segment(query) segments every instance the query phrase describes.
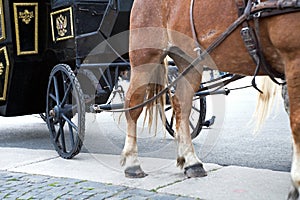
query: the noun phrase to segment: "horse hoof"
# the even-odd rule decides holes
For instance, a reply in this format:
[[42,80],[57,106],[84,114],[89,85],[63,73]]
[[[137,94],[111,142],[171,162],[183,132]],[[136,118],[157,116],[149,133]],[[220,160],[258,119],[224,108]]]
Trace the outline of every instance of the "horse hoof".
[[140,166],[133,166],[131,167],[127,167],[125,170],[125,177],[130,178],[143,178],[147,176],[149,174],[147,174],[142,170]]
[[207,174],[204,168],[203,169],[203,164],[201,163],[200,163],[190,166],[184,168],[184,174],[189,178],[202,177],[207,176]]
[[288,200],[298,200],[299,196],[299,192],[297,188],[293,186],[292,187],[288,195]]

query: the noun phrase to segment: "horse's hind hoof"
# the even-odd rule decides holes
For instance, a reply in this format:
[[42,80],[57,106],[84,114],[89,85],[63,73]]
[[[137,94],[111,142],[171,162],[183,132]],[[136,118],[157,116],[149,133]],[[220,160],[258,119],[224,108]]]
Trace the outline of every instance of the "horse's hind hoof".
[[297,188],[293,186],[292,187],[290,191],[288,196],[288,200],[298,200],[299,196],[299,192]]
[[143,171],[139,165],[137,166],[127,167],[125,170],[125,177],[130,178],[143,178],[147,176],[149,174],[147,174]]
[[203,169],[203,164],[201,163],[200,163],[190,166],[184,168],[184,174],[189,178],[202,177],[207,176],[207,174],[204,168]]

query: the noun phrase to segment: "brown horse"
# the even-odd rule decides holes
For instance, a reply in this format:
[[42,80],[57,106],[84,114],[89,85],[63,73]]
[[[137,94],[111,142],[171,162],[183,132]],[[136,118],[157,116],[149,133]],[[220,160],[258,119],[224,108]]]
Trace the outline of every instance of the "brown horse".
[[[135,0],[132,8],[130,26],[130,47],[131,79],[125,102],[126,107],[134,107],[154,95],[164,87],[166,70],[162,64],[164,59],[168,55],[173,59],[180,71],[184,71],[193,59],[197,57],[195,41],[198,41],[202,48],[207,49],[238,17],[236,1],[232,0],[215,1],[205,0],[195,0],[192,12],[193,17],[191,21],[191,0]],[[300,50],[300,12],[294,12],[259,18],[259,29],[260,45],[265,58],[274,71],[284,74],[287,82],[290,104],[290,121],[293,138],[293,161],[291,173],[294,188],[290,195],[291,200],[297,198],[300,181]],[[246,49],[240,33],[242,25],[239,25],[228,37],[209,54],[199,65],[195,66],[181,79],[177,83],[177,90],[172,100],[176,116],[176,138],[178,145],[178,151],[177,165],[183,168],[187,177],[196,177],[207,176],[202,163],[194,152],[194,148],[190,137],[188,119],[191,110],[192,98],[201,81],[202,65],[211,66],[213,60],[219,70],[236,74],[247,75],[253,75],[256,69],[256,65]],[[122,155],[121,164],[126,165],[125,174],[130,177],[142,177],[147,176],[140,167],[138,159],[136,123],[143,108],[127,111],[127,135]],[[278,6],[278,9],[287,2],[291,2],[299,7],[299,1],[278,0],[263,1],[263,3],[270,2]],[[248,19],[250,26],[255,26],[252,19]],[[258,73],[263,75],[264,71]]]

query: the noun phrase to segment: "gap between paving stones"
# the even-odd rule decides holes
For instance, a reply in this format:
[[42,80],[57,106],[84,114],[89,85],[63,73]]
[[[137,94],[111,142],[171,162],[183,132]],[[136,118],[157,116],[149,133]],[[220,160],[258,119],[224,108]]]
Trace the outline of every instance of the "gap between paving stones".
[[[150,190],[154,192],[159,192],[159,190],[166,188],[170,186],[172,186],[176,184],[181,183],[191,178],[185,178],[178,180],[174,181],[174,182],[159,186],[156,188]],[[210,173],[215,172],[227,166],[220,166],[220,168],[210,169],[212,170],[207,170],[207,173]]]
[[50,161],[55,159],[60,158],[60,156],[56,156],[54,157],[48,158],[35,161],[29,162],[30,163],[25,163],[12,167],[9,168],[3,171],[8,171],[13,169],[22,167],[27,166],[34,164],[41,163],[46,161]]

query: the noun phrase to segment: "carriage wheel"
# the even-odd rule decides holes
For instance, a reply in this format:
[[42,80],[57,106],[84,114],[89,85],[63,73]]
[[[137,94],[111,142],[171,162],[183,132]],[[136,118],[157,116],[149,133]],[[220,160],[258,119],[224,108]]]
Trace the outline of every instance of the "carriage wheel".
[[54,146],[59,155],[63,158],[69,159],[73,157],[79,153],[81,149],[83,143],[85,128],[85,104],[82,91],[80,87],[79,83],[75,75],[69,66],[64,64],[57,64],[53,69],[50,74],[48,86],[47,90],[46,107],[46,115],[48,127],[50,132],[50,136]]
[[[192,140],[198,136],[202,129],[202,124],[204,123],[206,115],[206,101],[205,97],[201,98],[195,97],[192,103],[192,108],[189,119],[189,124],[191,136]],[[170,135],[174,137],[175,136],[175,132],[173,128],[175,127],[175,119],[174,112],[171,105],[170,98],[170,94],[174,93],[176,88],[173,88],[169,94],[167,94],[167,104],[165,107],[166,124],[166,128]],[[168,77],[168,81],[171,82],[178,76],[177,69],[176,67],[172,66],[169,70]]]

